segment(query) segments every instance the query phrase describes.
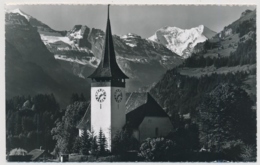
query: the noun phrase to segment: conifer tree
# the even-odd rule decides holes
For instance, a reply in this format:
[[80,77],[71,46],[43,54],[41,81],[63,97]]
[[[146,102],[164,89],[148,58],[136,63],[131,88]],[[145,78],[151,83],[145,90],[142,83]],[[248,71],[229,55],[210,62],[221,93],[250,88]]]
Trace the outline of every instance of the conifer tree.
[[93,133],[92,136],[90,138],[90,143],[91,147],[90,145],[91,154],[95,155],[98,151],[98,146],[96,136],[95,137]]
[[88,154],[91,146],[90,141],[89,135],[88,135],[87,131],[84,130],[81,137],[81,145],[80,150],[81,154],[86,155]]
[[104,153],[107,146],[105,134],[104,136],[102,129],[100,129],[98,139],[98,149],[100,154],[103,154]]

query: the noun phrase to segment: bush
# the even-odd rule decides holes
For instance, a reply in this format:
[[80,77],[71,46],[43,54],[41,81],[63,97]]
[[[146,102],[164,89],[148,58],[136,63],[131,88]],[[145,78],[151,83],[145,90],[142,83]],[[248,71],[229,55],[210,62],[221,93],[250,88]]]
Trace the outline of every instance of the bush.
[[199,128],[197,124],[193,123],[187,123],[189,122],[185,123],[187,124],[183,123],[183,126],[178,127],[178,128],[171,132],[166,136],[166,138],[171,140],[176,144],[174,148],[174,153],[176,154],[181,153],[185,153],[193,151],[199,150],[200,146],[199,137]]
[[121,155],[126,153],[127,151],[132,150],[138,150],[139,148],[139,142],[133,137],[132,136],[130,132],[126,130],[122,130],[121,132],[118,132],[112,140],[112,151],[114,154],[118,154]]
[[242,149],[240,156],[243,161],[250,162],[255,162],[256,160],[256,146],[254,145],[243,145],[241,151]]
[[[244,144],[241,140],[231,140],[233,141],[228,141],[224,143],[222,147],[222,151],[220,152],[224,153],[226,160],[233,161],[241,161],[240,155],[241,153],[241,149]],[[219,148],[219,146],[215,146],[218,148]]]
[[111,155],[112,156],[101,157],[96,160],[98,162],[117,162],[121,161],[121,158],[119,156]]
[[147,161],[168,161],[172,159],[173,151],[175,145],[173,142],[173,141],[163,138],[147,138],[142,144],[140,148],[140,151],[138,155]]

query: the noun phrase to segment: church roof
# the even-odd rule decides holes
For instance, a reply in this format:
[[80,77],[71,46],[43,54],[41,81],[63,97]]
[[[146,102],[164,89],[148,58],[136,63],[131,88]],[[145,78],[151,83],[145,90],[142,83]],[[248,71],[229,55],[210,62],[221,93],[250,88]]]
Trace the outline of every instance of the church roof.
[[153,117],[169,117],[167,114],[152,96],[148,93],[132,93],[127,100],[126,105],[126,110],[127,114],[126,115],[127,125],[131,127],[136,128],[140,125],[144,118],[148,116]]
[[108,14],[106,30],[105,38],[103,46],[102,55],[102,57],[99,65],[97,68],[88,78],[124,78],[124,79],[128,78],[122,71],[119,67],[116,61],[116,57],[114,49],[113,40],[111,29],[110,21],[109,16],[109,5],[108,8]]
[[146,103],[147,97],[147,93],[131,92],[133,93],[128,94],[127,92],[126,97],[127,97],[126,101],[126,114],[134,110],[138,107]]
[[[126,118],[127,124],[133,128],[137,128],[141,123],[145,117],[149,116],[154,117],[169,117],[168,115],[157,102],[149,93],[142,93],[132,92],[128,97],[126,103]],[[79,123],[75,128],[87,130],[90,129],[90,121],[91,105],[90,103],[84,115]]]
[[79,123],[76,127],[76,128],[84,130],[90,129],[90,111],[91,105],[89,102],[89,105],[83,117]]
[[39,158],[44,154],[45,154],[45,157],[53,157],[53,155],[52,155],[45,150],[39,149],[35,149],[31,151],[27,154],[32,156],[31,159],[33,161],[37,160]]

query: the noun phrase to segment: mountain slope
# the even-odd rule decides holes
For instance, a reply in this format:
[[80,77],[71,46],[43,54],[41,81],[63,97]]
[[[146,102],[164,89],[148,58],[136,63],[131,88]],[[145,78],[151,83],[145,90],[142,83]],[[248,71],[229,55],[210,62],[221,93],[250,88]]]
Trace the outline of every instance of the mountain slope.
[[38,20],[37,19],[22,11],[18,8],[7,12],[8,13],[18,14],[24,17],[30,24],[32,26],[37,28],[38,32],[46,34],[50,33],[53,34],[60,35],[64,35],[68,32],[64,31],[58,31],[54,30],[47,25]]
[[206,38],[211,39],[217,34],[217,33],[208,28],[209,27],[204,26],[203,33],[202,33]]
[[233,22],[229,25],[228,25],[225,27],[224,28],[219,34],[220,39],[221,38],[224,38],[229,37],[229,36],[234,34],[239,33],[239,24],[240,26],[243,22],[248,21],[253,21],[253,24],[256,24],[254,23],[256,19],[256,10],[246,10],[246,11],[242,13],[239,19]]
[[196,54],[201,54],[205,57],[227,57],[237,50],[239,44],[242,44],[249,40],[249,39],[253,39],[256,32],[256,10],[252,11],[250,10],[246,10],[246,11],[242,13],[240,18],[239,19],[224,27],[224,29],[220,32],[213,38],[210,39],[206,42],[198,44],[192,51]]
[[226,27],[218,34],[205,42],[198,44],[194,49],[196,53],[185,60],[183,64],[167,72],[163,77],[151,90],[151,91],[161,104],[170,114],[177,113],[194,113],[197,106],[200,104],[201,98],[203,96],[212,90],[218,85],[222,83],[229,83],[234,84],[247,92],[254,104],[253,108],[255,108],[256,102],[256,13],[255,9],[254,11],[248,11],[241,15],[241,17]]
[[211,38],[217,34],[213,31],[203,25],[194,28],[188,29],[182,29],[175,27],[165,27],[160,29],[156,31],[154,35],[148,38],[150,40],[159,43],[163,44],[165,46],[173,52],[185,58],[189,57],[190,56],[192,52],[194,47],[199,43],[203,42],[210,38]]
[[89,83],[85,80],[73,75],[62,68],[59,63],[55,59],[53,54],[49,52],[49,51],[41,40],[39,33],[37,32],[37,28],[31,26],[27,19],[19,14],[15,13],[6,13],[6,83],[6,94],[7,98],[9,98],[18,95],[34,95],[40,93],[54,93],[54,94],[61,105],[63,106],[68,105],[71,94],[73,93],[85,91],[88,96],[89,92],[86,92],[89,88]]

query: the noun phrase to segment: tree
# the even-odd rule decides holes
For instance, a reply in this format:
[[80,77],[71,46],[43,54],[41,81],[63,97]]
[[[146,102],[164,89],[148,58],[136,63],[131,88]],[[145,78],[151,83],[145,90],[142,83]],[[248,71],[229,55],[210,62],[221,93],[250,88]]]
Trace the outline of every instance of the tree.
[[64,115],[61,120],[57,120],[56,122],[56,126],[51,130],[51,134],[52,134],[54,140],[56,140],[56,146],[60,152],[64,153],[68,152],[72,152],[73,145],[77,136],[78,136],[78,130],[76,127],[76,126],[81,119],[85,112],[88,106],[88,103],[84,102],[74,102],[74,103],[66,107],[65,115]]
[[81,148],[81,137],[77,136],[79,137],[76,137],[72,150],[74,153],[79,153]]
[[84,155],[88,155],[90,150],[91,145],[90,140],[90,138],[87,132],[84,130],[81,137],[81,140],[80,153]]
[[105,152],[105,150],[107,146],[106,138],[104,134],[103,133],[102,129],[100,129],[98,139],[98,146],[99,154],[104,154]]
[[224,146],[227,142],[241,139],[242,140],[247,143],[255,143],[256,135],[256,127],[254,122],[252,107],[253,103],[245,91],[239,87],[233,84],[224,83],[219,85],[214,89],[210,93],[204,97],[202,103],[197,107],[198,113],[198,117],[200,128],[200,138],[202,143],[209,147],[216,146],[216,150],[219,151],[223,150]]
[[6,126],[8,142],[7,149],[8,151],[14,148],[21,147],[29,151],[36,148],[42,147],[47,150],[53,150],[55,143],[50,133],[51,129],[55,126],[55,122],[61,115],[59,105],[56,101],[54,95],[39,94],[32,97],[30,96],[24,97],[26,96],[17,96],[11,99],[6,101],[7,106],[6,107]]
[[97,141],[96,136],[95,137],[93,133],[92,132],[90,139],[91,148],[90,149],[92,155],[96,155],[98,152],[98,145]]
[[141,151],[137,154],[141,157],[145,159],[145,161],[168,161],[172,159],[172,152],[174,148],[175,145],[173,141],[160,137],[162,138],[147,138],[141,145],[140,150]]

